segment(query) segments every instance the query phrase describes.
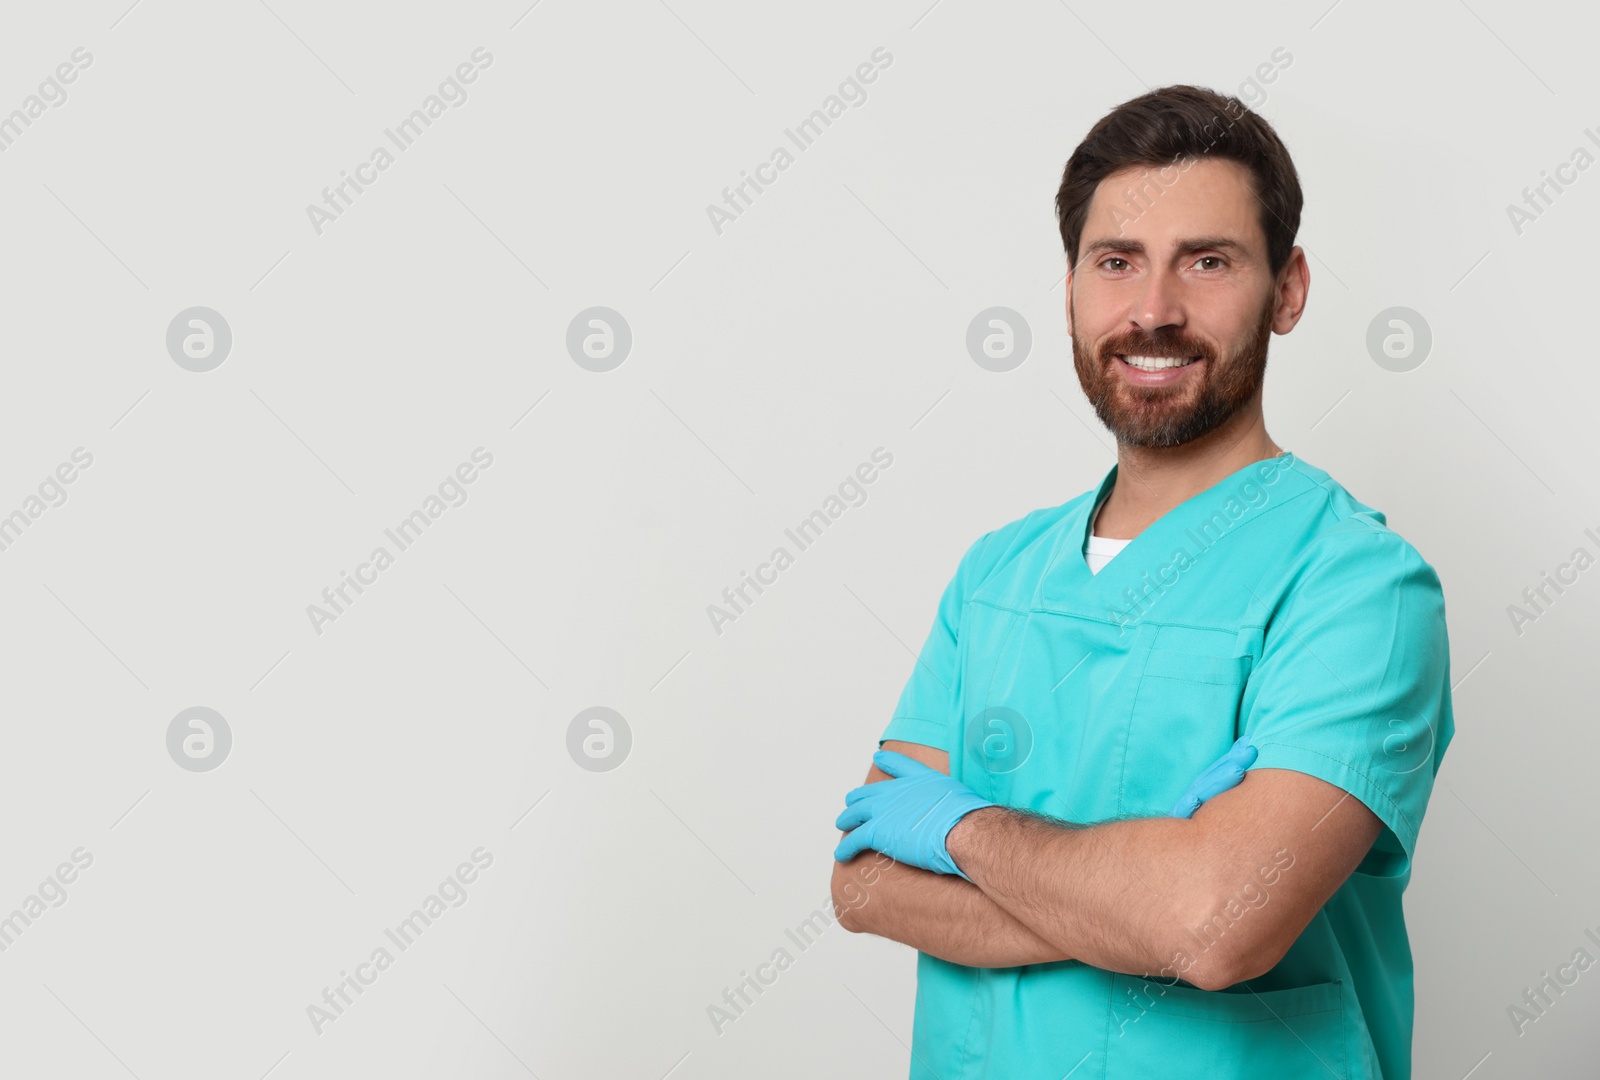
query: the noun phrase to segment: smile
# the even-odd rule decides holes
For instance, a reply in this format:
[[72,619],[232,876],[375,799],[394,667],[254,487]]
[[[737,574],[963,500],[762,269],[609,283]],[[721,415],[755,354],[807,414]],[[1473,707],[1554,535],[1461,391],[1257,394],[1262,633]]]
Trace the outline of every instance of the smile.
[[1118,355],[1117,358],[1125,364],[1143,371],[1158,371],[1167,369],[1187,366],[1200,359],[1198,356],[1185,358],[1166,357],[1124,356]]

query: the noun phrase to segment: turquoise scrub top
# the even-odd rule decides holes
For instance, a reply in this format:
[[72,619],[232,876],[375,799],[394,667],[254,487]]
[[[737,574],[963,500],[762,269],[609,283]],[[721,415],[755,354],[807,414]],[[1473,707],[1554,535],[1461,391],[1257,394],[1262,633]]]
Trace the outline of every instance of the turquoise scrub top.
[[[1297,770],[1337,786],[1365,804],[1385,825],[1373,847],[1271,972],[1223,991],[1202,991],[1181,978],[1178,965],[1147,980],[1071,960],[1006,968],[971,968],[919,952],[910,1077],[914,1080],[1145,1080],[1156,1075],[1245,1080],[1286,1077],[1405,1080],[1411,1076],[1413,966],[1401,903],[1426,805],[1453,727],[1444,603],[1437,572],[1373,510],[1356,500],[1323,470],[1287,453],[1251,464],[1169,511],[1092,575],[1083,556],[1090,516],[1116,481],[1114,466],[1096,490],[987,532],[969,547],[940,602],[935,622],[881,741],[902,740],[947,750],[952,773],[990,801],[1080,823],[1166,815],[1190,782],[1244,733],[1260,750],[1254,767]],[[1194,956],[1264,904],[1294,869],[1289,852],[1256,874],[1212,923],[1191,930]]]

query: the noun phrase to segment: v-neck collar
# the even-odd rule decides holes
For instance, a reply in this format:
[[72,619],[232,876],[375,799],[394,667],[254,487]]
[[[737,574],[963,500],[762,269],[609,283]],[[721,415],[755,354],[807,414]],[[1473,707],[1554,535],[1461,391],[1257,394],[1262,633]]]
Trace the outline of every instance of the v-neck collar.
[[[1071,516],[1061,523],[1059,536],[1033,600],[1033,608],[1104,619],[1126,606],[1125,591],[1131,588],[1137,593],[1143,584],[1140,578],[1149,576],[1180,547],[1193,549],[1197,544],[1190,534],[1233,500],[1242,511],[1237,517],[1228,516],[1228,533],[1320,485],[1328,474],[1288,452],[1248,464],[1174,507],[1134,537],[1096,573],[1090,570],[1083,556],[1094,512],[1114,487],[1119,467],[1114,463],[1091,498],[1084,498]],[[1252,505],[1249,494],[1251,483],[1268,496]],[[1262,480],[1258,470],[1276,469],[1272,480]]]

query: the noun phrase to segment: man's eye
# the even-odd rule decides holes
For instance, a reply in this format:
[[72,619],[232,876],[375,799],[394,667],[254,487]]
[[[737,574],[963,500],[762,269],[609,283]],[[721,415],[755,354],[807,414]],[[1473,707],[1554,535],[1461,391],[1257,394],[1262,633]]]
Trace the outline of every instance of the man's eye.
[[1197,265],[1206,262],[1213,262],[1219,264],[1217,267],[1206,269],[1220,269],[1222,261],[1221,257],[1215,256],[1202,256],[1197,261]]
[[1120,257],[1111,257],[1102,261],[1101,266],[1115,270],[1120,268],[1112,267],[1108,264],[1115,263],[1121,263],[1125,265],[1128,262]]

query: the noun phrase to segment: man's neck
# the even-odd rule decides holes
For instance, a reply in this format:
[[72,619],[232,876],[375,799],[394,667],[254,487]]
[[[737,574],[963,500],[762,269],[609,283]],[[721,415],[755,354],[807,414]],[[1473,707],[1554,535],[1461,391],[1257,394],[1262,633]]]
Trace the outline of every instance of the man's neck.
[[1119,443],[1117,478],[1094,523],[1091,535],[1113,538],[1132,538],[1183,502],[1251,464],[1284,452],[1267,434],[1259,417],[1242,432],[1225,434],[1220,430],[1198,440],[1173,448],[1152,448]]

